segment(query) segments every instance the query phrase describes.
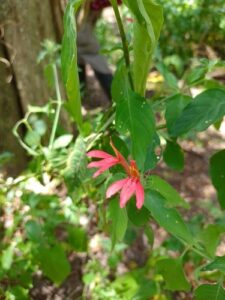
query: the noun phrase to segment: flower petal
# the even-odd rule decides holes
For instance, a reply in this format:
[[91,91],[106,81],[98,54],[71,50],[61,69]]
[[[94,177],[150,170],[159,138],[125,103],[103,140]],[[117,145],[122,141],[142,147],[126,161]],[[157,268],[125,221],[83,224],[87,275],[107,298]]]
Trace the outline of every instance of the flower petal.
[[136,186],[136,207],[139,209],[143,206],[144,202],[144,189],[141,183],[139,182],[141,181],[137,181]]
[[124,186],[121,192],[120,197],[120,207],[123,208],[134,193],[136,188],[136,182],[131,178],[130,177]]
[[111,158],[112,157],[104,159],[98,161],[94,161],[88,164],[87,167],[88,168],[98,168],[109,165],[110,163],[110,167],[112,162],[115,164],[118,164],[118,159],[113,157]]
[[111,167],[117,164],[117,161],[112,161],[108,163],[103,166],[97,171],[95,172],[93,176],[94,178],[98,176]]
[[113,156],[103,151],[99,150],[94,150],[90,151],[87,153],[85,154],[89,157],[100,158],[110,158],[110,157],[112,158]]
[[115,182],[111,185],[109,187],[106,192],[106,198],[109,198],[115,194],[120,190],[122,189],[122,188],[126,183],[129,179],[130,178],[126,178]]

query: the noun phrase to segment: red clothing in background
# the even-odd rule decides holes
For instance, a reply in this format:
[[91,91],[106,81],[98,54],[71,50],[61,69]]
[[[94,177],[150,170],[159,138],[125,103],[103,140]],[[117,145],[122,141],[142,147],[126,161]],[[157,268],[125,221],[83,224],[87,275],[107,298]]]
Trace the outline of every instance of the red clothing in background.
[[[111,5],[109,1],[110,0],[93,0],[91,3],[91,9],[94,10],[99,11],[97,10],[102,10],[102,9]],[[122,2],[122,0],[117,0],[118,4],[121,4]]]

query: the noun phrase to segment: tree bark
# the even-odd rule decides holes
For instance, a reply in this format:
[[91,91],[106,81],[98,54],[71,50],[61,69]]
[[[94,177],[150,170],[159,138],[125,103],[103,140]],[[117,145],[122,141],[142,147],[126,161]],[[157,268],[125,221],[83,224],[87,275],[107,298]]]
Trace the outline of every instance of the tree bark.
[[4,41],[8,51],[10,60],[13,66],[14,73],[17,87],[23,109],[25,111],[28,104],[39,105],[44,104],[51,94],[44,77],[43,65],[37,64],[37,57],[40,51],[42,42],[46,39],[56,40],[52,15],[50,4],[48,0],[41,1],[37,0],[9,0],[0,2],[5,2],[2,8],[0,3],[0,12],[1,10],[3,15],[4,35]]
[[[12,129],[15,124],[22,116],[22,111],[20,105],[19,97],[17,93],[15,82],[13,79],[11,80],[11,74],[10,63],[5,59],[1,59],[5,56],[4,53],[4,48],[0,44],[0,59],[1,57],[0,66],[0,109],[0,154],[5,151],[8,151],[14,154],[14,156],[12,160],[4,166],[4,171],[11,175],[18,175],[16,174],[26,166],[27,160],[25,153],[15,138],[12,133]],[[12,80],[9,82],[7,81]]]
[[[55,91],[49,87],[44,75],[44,64],[37,64],[37,57],[41,50],[41,43],[47,39],[60,42],[63,32],[63,4],[62,0],[0,0],[0,46],[1,48],[0,59],[10,61],[13,79],[10,83],[6,83],[7,70],[0,61],[0,105],[5,109],[0,111],[0,116],[1,120],[0,125],[1,140],[10,140],[10,146],[7,147],[7,143],[1,141],[0,151],[11,149],[21,154],[17,141],[12,137],[11,130],[16,121],[21,118],[27,110],[28,104],[33,105],[43,105],[51,98],[55,99]],[[71,129],[68,119],[67,114],[62,114],[61,120],[64,128]],[[21,170],[22,162],[18,159],[14,166],[16,171]],[[8,121],[9,116],[10,122]]]

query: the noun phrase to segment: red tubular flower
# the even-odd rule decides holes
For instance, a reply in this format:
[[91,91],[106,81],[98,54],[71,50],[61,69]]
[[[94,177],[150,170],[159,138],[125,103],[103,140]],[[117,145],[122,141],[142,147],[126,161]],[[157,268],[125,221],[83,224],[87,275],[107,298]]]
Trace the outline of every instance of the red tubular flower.
[[102,160],[96,161],[89,163],[87,167],[90,168],[99,168],[94,174],[93,176],[94,178],[98,176],[111,167],[119,163],[119,159],[103,151],[98,150],[94,150],[87,153],[88,158],[89,157],[100,158],[102,158]]
[[140,175],[135,161],[131,160],[129,164],[120,152],[116,149],[111,140],[110,144],[113,149],[116,156],[115,157],[103,151],[98,150],[94,150],[87,153],[87,157],[101,158],[101,160],[95,161],[88,164],[88,168],[100,168],[94,173],[93,177],[96,177],[111,167],[115,165],[119,164],[123,167],[126,172],[128,176],[127,178],[114,182],[107,190],[106,197],[109,198],[115,194],[120,191],[120,207],[123,208],[131,197],[135,194],[136,196],[136,205],[139,210],[144,204],[144,189],[141,183],[140,179]]

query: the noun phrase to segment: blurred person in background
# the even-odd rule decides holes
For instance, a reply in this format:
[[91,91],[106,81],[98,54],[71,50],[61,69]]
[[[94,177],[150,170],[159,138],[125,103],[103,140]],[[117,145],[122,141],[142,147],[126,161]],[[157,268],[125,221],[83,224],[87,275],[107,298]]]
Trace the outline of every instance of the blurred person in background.
[[[112,6],[108,0],[93,0],[91,1],[87,1],[79,12],[78,17],[78,27],[77,42],[78,56],[79,72],[79,76],[81,84],[85,86],[86,82],[86,64],[90,65],[94,71],[95,75],[106,94],[109,99],[111,99],[111,92],[112,74],[105,57],[99,54],[100,47],[94,32],[94,28],[97,21],[101,16],[102,10],[106,7]],[[118,4],[121,4],[121,0],[118,0]]]

